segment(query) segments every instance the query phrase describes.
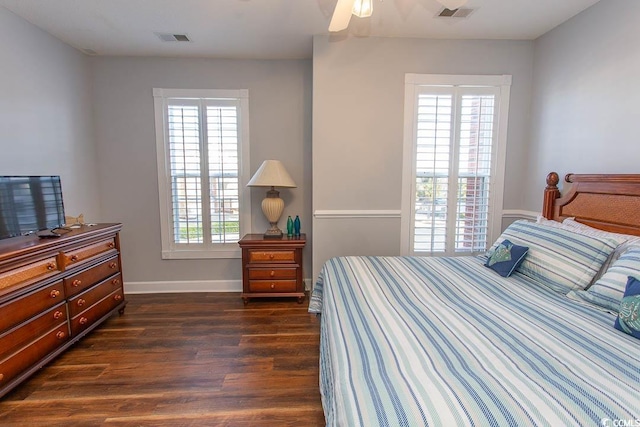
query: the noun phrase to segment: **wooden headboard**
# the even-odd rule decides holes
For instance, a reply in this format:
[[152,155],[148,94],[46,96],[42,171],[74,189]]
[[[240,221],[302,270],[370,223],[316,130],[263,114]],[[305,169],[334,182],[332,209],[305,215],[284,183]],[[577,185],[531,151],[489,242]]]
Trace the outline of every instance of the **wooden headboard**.
[[558,188],[559,178],[557,173],[552,172],[547,175],[547,186],[544,193],[543,214],[545,218],[560,221],[568,217],[575,217],[577,221],[596,228],[609,231],[640,236],[640,174],[568,174],[565,178],[566,184],[561,195]]

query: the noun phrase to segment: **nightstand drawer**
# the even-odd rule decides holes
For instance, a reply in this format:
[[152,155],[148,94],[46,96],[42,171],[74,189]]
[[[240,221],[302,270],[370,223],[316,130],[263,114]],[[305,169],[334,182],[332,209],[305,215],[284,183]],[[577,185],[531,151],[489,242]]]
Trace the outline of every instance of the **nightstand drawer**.
[[283,279],[296,279],[297,269],[295,268],[275,268],[271,269],[263,268],[250,268],[249,271],[249,279],[253,280],[256,279],[260,280]]
[[295,250],[249,250],[249,262],[256,263],[279,262],[295,262]]
[[295,292],[296,288],[297,280],[249,280],[249,292],[272,292],[276,293],[283,292]]

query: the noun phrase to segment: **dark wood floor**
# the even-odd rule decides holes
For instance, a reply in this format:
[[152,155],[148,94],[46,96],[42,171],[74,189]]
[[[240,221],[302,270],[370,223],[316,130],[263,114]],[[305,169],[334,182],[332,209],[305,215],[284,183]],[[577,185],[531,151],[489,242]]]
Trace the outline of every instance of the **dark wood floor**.
[[298,305],[294,299],[251,301],[245,308],[238,293],[127,295],[129,303],[123,316],[117,314],[0,401],[0,426],[7,426],[100,426],[322,426],[324,422],[318,386],[319,320],[307,313],[307,301]]

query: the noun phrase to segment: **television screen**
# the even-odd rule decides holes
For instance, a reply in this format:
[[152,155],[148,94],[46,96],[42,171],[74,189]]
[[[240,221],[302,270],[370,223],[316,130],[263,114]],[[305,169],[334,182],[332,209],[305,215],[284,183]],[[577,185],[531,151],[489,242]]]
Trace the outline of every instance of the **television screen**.
[[51,230],[64,225],[64,211],[60,176],[0,176],[0,239],[29,234],[42,230]]

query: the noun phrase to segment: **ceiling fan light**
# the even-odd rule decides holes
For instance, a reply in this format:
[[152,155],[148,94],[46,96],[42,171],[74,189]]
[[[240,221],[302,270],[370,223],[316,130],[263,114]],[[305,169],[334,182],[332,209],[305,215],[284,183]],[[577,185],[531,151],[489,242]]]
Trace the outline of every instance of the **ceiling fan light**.
[[438,0],[443,6],[450,10],[454,10],[459,8],[463,6],[467,1],[468,0]]
[[373,7],[372,0],[355,0],[353,5],[352,14],[360,18],[370,17],[372,15],[372,11]]

